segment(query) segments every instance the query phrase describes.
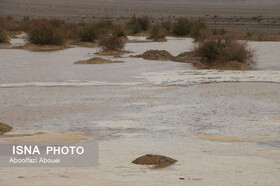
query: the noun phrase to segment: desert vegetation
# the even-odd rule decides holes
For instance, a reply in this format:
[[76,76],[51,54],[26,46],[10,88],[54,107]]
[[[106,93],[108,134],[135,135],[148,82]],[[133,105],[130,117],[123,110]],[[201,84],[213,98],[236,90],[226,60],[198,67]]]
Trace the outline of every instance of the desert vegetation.
[[114,33],[110,33],[108,34],[103,34],[99,39],[99,45],[104,51],[111,50],[123,50],[125,45],[124,41],[119,37],[118,36],[118,35]]
[[6,41],[8,40],[7,31],[6,30],[0,27],[0,43],[8,42]]
[[180,19],[176,19],[178,20],[173,24],[172,29],[173,34],[179,36],[186,36],[190,34],[191,30],[191,23],[188,19],[184,18],[178,18]]
[[[122,38],[123,41],[127,41],[126,35],[148,35],[150,40],[159,41],[164,41],[166,36],[193,37],[195,41],[200,43],[204,41],[215,40],[215,38],[222,37],[238,40],[272,41],[280,41],[280,35],[276,34],[262,34],[249,31],[233,30],[221,28],[210,28],[202,21],[191,21],[185,18],[179,18],[174,21],[170,20],[154,23],[153,24],[149,16],[140,16],[138,17],[134,15],[127,23],[113,23],[110,21],[86,22],[67,22],[63,20],[55,19],[30,19],[29,17],[25,17],[22,19],[15,19],[12,17],[0,17],[0,42],[5,42],[8,38],[13,36],[22,31],[28,33],[29,41],[34,44],[41,45],[60,45],[72,43],[73,44],[80,44],[80,42],[89,42],[97,45],[100,42],[103,49],[121,49],[123,45],[119,38]],[[112,47],[107,46],[111,43]]]
[[254,50],[248,47],[247,43],[244,41],[240,41],[232,39],[224,38],[219,38],[217,39],[205,40],[199,43],[198,45],[194,50],[195,55],[201,58],[201,62],[206,65],[210,67],[211,67],[224,63],[229,62],[233,62],[231,61],[242,63],[247,65],[251,65],[254,61]]
[[50,21],[38,20],[31,29],[29,33],[29,37],[28,38],[31,43],[41,45],[61,45],[64,43],[63,32],[62,34],[60,27],[60,23],[51,23],[51,21]]
[[95,25],[93,24],[83,24],[79,29],[78,33],[79,35],[80,40],[84,42],[94,42],[96,41],[98,37],[98,33]]
[[151,39],[155,41],[165,41],[166,31],[161,25],[157,24],[155,25],[153,25],[152,28],[151,28],[149,33],[150,35],[149,39]]
[[128,29],[130,33],[136,34],[141,32],[143,31],[147,31],[149,29],[150,23],[150,18],[148,16],[138,17],[135,15],[133,15],[131,19],[127,24],[127,29]]

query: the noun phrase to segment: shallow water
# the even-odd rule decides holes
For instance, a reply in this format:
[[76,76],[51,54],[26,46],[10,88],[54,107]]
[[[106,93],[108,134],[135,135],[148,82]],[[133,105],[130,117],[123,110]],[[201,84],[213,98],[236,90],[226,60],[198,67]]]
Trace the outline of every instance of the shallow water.
[[[32,52],[23,50],[7,49],[0,49],[0,121],[12,125],[17,130],[47,130],[59,132],[73,132],[87,135],[100,142],[100,165],[90,179],[97,180],[99,175],[104,182],[104,175],[111,177],[106,180],[108,184],[117,180],[129,183],[127,174],[131,173],[129,178],[148,183],[153,177],[150,172],[142,174],[147,169],[131,166],[130,160],[146,153],[154,153],[167,155],[180,161],[170,169],[162,171],[162,177],[168,179],[174,184],[180,174],[193,174],[206,180],[205,185],[218,182],[214,178],[221,174],[225,176],[237,171],[250,171],[257,177],[250,179],[246,175],[243,181],[257,180],[265,185],[264,177],[268,177],[271,184],[278,181],[279,159],[275,158],[279,153],[280,125],[280,53],[276,53],[280,46],[280,42],[249,42],[250,46],[257,48],[257,58],[256,69],[251,71],[237,71],[195,70],[191,64],[178,63],[167,61],[150,61],[128,56],[142,53],[149,49],[155,49],[166,50],[175,55],[192,48],[193,44],[191,39],[168,38],[168,42],[164,43],[146,42],[144,37],[129,37],[134,40],[141,40],[126,45],[126,50],[135,52],[113,60],[121,60],[125,63],[89,65],[75,65],[76,61],[89,59],[96,56],[95,52],[100,49],[77,47],[55,52]],[[196,136],[227,136],[239,138],[272,138],[272,141],[265,141],[227,144],[190,139]],[[234,175],[228,179],[220,178],[226,183],[236,183],[236,177],[243,179],[239,176]],[[214,171],[204,172],[207,164]],[[82,180],[89,179],[87,171],[85,175],[81,175]],[[34,181],[34,171],[30,169],[29,173]],[[49,176],[43,172],[37,172],[45,178]],[[265,154],[258,154],[256,150],[262,150]],[[164,179],[165,183],[169,181]]]

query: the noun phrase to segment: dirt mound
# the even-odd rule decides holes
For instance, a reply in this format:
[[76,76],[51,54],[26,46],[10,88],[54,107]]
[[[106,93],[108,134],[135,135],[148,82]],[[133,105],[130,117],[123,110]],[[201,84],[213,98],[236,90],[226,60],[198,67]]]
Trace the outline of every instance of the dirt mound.
[[226,62],[213,67],[214,69],[225,70],[249,70],[253,69],[249,66],[243,63],[236,61],[228,61],[230,62]]
[[133,56],[131,57],[135,57],[142,58],[148,60],[154,60],[167,61],[171,60],[172,61],[176,58],[168,52],[164,50],[149,50],[144,53],[139,55]]
[[1,135],[8,132],[12,130],[12,127],[9,126],[0,122],[0,135]]
[[142,156],[136,159],[132,162],[133,164],[144,165],[152,165],[156,166],[153,168],[164,168],[169,166],[177,162],[178,161],[171,158],[164,156],[160,155],[156,155],[148,154],[143,156]]
[[129,51],[119,50],[106,50],[104,51],[97,52],[94,54],[105,56],[110,56],[121,57],[121,55],[128,53],[133,53]]
[[77,64],[102,64],[117,63],[121,63],[124,61],[113,61],[111,60],[98,57],[94,57],[94,58],[88,60],[84,60],[76,62],[74,63]]
[[37,45],[29,43],[30,44],[24,45],[26,46],[13,47],[13,49],[21,49],[28,50],[36,52],[48,52],[53,51],[62,50],[70,48],[72,48],[72,47],[64,45]]

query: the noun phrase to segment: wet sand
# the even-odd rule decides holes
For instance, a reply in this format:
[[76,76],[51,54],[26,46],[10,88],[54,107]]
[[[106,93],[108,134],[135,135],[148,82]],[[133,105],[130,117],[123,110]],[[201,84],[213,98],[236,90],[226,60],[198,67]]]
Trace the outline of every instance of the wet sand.
[[[132,54],[125,54],[121,59],[125,63],[86,65],[74,65],[75,61],[86,60],[96,56],[97,49],[77,47],[61,51],[44,53],[10,49],[0,54],[0,108],[1,121],[14,127],[14,131],[53,131],[54,128],[57,133],[76,133],[82,136],[87,136],[99,142],[99,167],[88,168],[0,168],[0,185],[71,185],[130,185],[136,183],[140,185],[154,184],[165,185],[278,185],[280,175],[279,147],[280,135],[280,104],[279,53],[272,52],[275,48],[280,47],[280,43],[264,42],[265,43],[254,42],[249,45],[258,46],[258,62],[254,71],[237,71],[195,70],[191,64],[186,64],[170,62],[152,61],[128,57]],[[133,55],[141,54],[147,50],[156,48],[169,51],[174,56],[193,47],[192,40],[169,38],[167,43],[129,43],[125,50],[134,51]],[[175,164],[164,169],[152,170],[146,166],[135,165],[130,162],[144,154],[159,154],[179,160]],[[116,59],[109,56],[105,59]],[[144,39],[131,37],[130,39]]]

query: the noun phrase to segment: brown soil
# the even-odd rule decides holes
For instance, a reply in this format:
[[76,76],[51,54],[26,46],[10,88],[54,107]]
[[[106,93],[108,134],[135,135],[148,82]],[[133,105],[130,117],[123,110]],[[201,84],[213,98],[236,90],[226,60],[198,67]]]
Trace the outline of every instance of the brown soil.
[[15,49],[22,49],[38,52],[44,52],[61,50],[69,48],[71,48],[70,46],[60,45],[62,46],[54,45],[40,45],[30,44],[26,44],[28,45],[17,47],[12,47]]
[[74,63],[77,64],[102,64],[117,63],[121,63],[124,61],[113,61],[111,60],[98,57],[94,57],[94,58],[88,60],[84,60],[76,62]]
[[178,161],[171,158],[164,156],[160,155],[156,155],[148,154],[143,156],[142,156],[136,159],[132,162],[133,164],[144,165],[154,165],[153,169],[154,168],[164,168],[169,166],[177,162]]
[[12,127],[7,125],[0,122],[0,135],[4,135],[3,134],[11,131],[12,129]]
[[148,60],[152,60],[169,61],[174,61],[175,59],[175,57],[168,52],[164,50],[149,50],[144,53],[139,55],[134,56],[130,56],[133,57],[142,58]]
[[97,52],[94,54],[105,56],[110,56],[121,57],[121,55],[128,53],[133,53],[129,51],[119,50],[106,50],[104,51]]

